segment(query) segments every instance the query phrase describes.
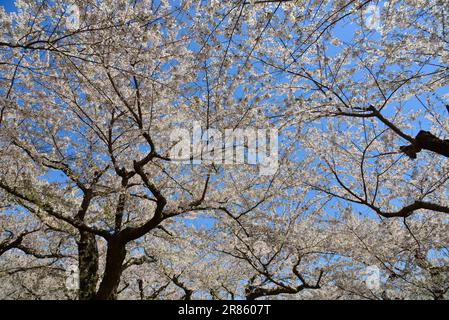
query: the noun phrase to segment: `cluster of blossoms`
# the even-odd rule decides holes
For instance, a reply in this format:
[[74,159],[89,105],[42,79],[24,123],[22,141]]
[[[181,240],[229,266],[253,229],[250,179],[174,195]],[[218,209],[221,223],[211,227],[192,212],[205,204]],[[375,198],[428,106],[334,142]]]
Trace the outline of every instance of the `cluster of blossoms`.
[[[447,299],[449,287],[449,195],[448,18],[448,0],[417,0],[207,1],[129,0],[31,1],[16,0],[14,12],[0,11],[0,298],[25,299],[255,299],[267,297],[283,299]],[[277,130],[276,165],[268,174],[261,174],[257,162],[241,161],[232,166],[225,162],[188,159],[175,161],[177,143],[172,134],[197,122],[205,129],[234,133],[242,158],[250,159],[252,141],[242,133]],[[376,270],[376,285],[372,285],[371,271]]]

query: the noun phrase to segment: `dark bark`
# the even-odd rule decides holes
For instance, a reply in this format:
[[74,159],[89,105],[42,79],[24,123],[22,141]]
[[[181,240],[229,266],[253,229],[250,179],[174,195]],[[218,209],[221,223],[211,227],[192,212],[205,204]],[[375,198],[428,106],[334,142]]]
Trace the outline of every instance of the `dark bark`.
[[123,268],[123,263],[125,259],[126,255],[126,242],[122,241],[119,237],[115,237],[108,240],[108,245],[106,259],[106,264],[104,274],[99,289],[95,298],[98,300],[115,300],[117,297],[117,292]]
[[370,204],[366,203],[366,204],[380,215],[387,218],[400,217],[404,217],[404,218],[408,217],[418,210],[424,209],[437,212],[445,213],[449,213],[449,207],[444,206],[432,203],[421,201],[416,201],[411,204],[402,208],[398,211],[394,212],[385,212],[374,206]]
[[18,238],[10,242],[6,241],[0,243],[0,256],[4,254],[6,252],[12,249],[16,248],[22,243],[23,239],[23,235],[20,235]]
[[179,280],[179,276],[175,276],[171,278],[171,279],[175,285],[182,289],[184,292],[185,293],[182,299],[183,300],[192,300],[192,296],[194,292],[194,291],[188,288],[184,283]]
[[261,297],[273,296],[281,294],[295,294],[306,289],[319,289],[321,288],[320,284],[324,271],[321,269],[318,278],[315,284],[310,284],[303,276],[299,271],[298,267],[302,260],[301,257],[293,267],[292,272],[302,284],[295,286],[286,285],[281,282],[274,280],[270,274],[264,272],[262,273],[266,278],[270,282],[275,284],[275,287],[270,287],[256,286],[252,284],[255,279],[257,275],[251,278],[250,283],[245,289],[245,296],[247,300],[254,300]]
[[400,147],[401,152],[405,153],[409,158],[413,159],[417,159],[417,154],[423,150],[431,151],[449,158],[449,140],[444,140],[437,137],[431,133],[427,131],[420,131],[414,139],[413,143],[407,146]]
[[141,279],[139,279],[137,280],[139,289],[140,297],[141,300],[145,300],[145,297],[143,285],[143,280]]
[[[80,239],[77,243],[78,249],[79,277],[79,291],[78,295],[80,300],[89,300],[95,297],[98,278],[98,262],[99,258],[97,242],[94,234],[79,228]],[[93,197],[92,190],[83,187],[84,195],[80,209],[76,216],[76,221],[84,222],[84,220]]]
[[98,263],[99,257],[97,243],[94,234],[83,231],[80,231],[80,239],[78,243],[79,276],[79,300],[89,300],[94,298],[96,294],[96,290],[98,279]]
[[254,300],[261,297],[272,296],[278,295],[281,294],[295,294],[303,290],[305,288],[301,286],[302,287],[294,288],[288,287],[282,288],[284,287],[268,288],[258,288],[250,287],[246,289],[246,299],[249,300]]
[[[119,197],[119,202],[117,208],[115,226],[115,234],[107,240],[108,242],[105,271],[99,289],[95,298],[99,300],[115,300],[117,297],[117,292],[124,265],[124,261],[126,256],[126,244],[133,240],[140,238],[158,226],[164,219],[163,210],[167,202],[165,198],[157,188],[148,178],[143,169],[143,165],[150,160],[145,159],[134,163],[135,172],[141,177],[145,185],[153,194],[157,200],[157,206],[154,215],[149,221],[138,227],[128,227],[121,231],[121,221],[125,207],[126,197]],[[122,170],[120,175],[123,177],[122,186],[126,186],[128,179],[135,174]]]

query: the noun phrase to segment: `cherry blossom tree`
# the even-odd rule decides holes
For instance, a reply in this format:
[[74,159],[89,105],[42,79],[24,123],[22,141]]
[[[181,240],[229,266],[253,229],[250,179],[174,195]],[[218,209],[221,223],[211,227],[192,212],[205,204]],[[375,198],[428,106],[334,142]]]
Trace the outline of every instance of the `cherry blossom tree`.
[[[449,132],[448,111],[448,2],[443,0],[250,1],[86,0],[28,1],[17,0],[15,13],[0,8],[0,227],[0,297],[16,299],[385,299],[448,299],[448,183]],[[245,129],[278,130],[277,166],[267,176],[260,165],[249,164],[251,140],[246,136],[233,148],[243,150],[247,163],[230,164],[204,157],[199,162],[195,153],[181,162],[173,154],[179,139],[190,135],[193,123],[200,123],[203,130],[234,131],[239,136]],[[201,140],[200,152],[220,154],[222,145]],[[379,271],[374,287],[367,282],[367,267]]]

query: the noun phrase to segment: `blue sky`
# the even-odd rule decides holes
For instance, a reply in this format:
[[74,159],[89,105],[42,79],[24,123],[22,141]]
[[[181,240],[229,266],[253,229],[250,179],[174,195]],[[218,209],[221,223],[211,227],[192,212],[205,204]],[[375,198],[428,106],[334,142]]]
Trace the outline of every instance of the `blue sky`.
[[4,7],[6,11],[14,11],[15,8],[14,3],[16,1],[12,0],[0,0],[0,5]]

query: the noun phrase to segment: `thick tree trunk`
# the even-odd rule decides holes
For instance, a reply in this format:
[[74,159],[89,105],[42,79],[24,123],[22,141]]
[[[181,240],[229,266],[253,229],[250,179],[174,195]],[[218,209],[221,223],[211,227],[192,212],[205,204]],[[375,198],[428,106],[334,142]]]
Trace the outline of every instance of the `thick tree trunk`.
[[78,243],[79,271],[79,300],[89,300],[94,298],[96,294],[96,288],[98,280],[98,261],[99,257],[97,243],[95,237],[95,235],[85,231],[80,231],[80,239]]
[[115,300],[117,297],[117,292],[122,272],[123,264],[124,260],[126,256],[126,242],[121,241],[116,238],[114,238],[108,241],[108,246],[106,258],[106,263],[104,275],[100,285],[99,289],[95,298],[98,300]]

